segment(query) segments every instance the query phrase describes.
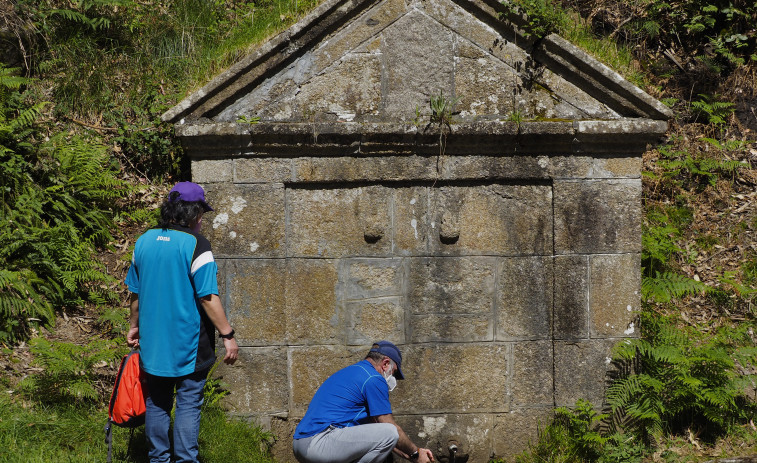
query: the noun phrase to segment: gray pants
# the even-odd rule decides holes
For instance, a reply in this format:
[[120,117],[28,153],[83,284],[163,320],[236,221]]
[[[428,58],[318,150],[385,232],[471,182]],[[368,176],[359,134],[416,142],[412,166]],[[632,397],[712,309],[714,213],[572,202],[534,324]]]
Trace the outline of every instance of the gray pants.
[[399,437],[398,432],[395,425],[388,423],[373,423],[344,428],[337,428],[331,427],[315,436],[294,440],[293,445],[294,455],[300,463],[377,463],[385,461],[395,447]]

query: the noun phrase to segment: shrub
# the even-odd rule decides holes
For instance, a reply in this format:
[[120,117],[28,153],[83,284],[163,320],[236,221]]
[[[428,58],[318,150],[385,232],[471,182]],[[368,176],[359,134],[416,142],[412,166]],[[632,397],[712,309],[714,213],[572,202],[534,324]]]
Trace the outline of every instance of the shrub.
[[95,258],[96,251],[110,242],[114,204],[129,188],[116,177],[117,169],[109,160],[105,146],[86,137],[58,134],[44,141],[44,133],[34,124],[45,105],[24,103],[20,88],[30,80],[13,76],[13,70],[0,68],[0,342],[24,339],[34,324],[51,322],[55,309],[80,306],[86,303],[99,304],[116,297],[107,289],[113,280]]
[[733,355],[755,361],[751,350],[737,350],[719,341],[703,339],[696,329],[677,325],[671,319],[643,311],[640,325],[642,332],[642,338],[625,340],[614,346],[613,357],[619,370],[607,392],[607,401],[611,409],[613,422],[618,428],[634,432],[649,442],[665,433],[677,434],[691,428],[701,433],[704,439],[713,439],[730,429],[734,424],[748,421],[755,408],[747,399],[739,382]]

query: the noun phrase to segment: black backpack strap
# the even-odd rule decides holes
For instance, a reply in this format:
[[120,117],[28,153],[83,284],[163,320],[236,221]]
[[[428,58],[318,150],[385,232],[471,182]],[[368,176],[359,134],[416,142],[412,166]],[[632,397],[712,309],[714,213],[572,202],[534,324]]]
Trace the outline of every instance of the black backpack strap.
[[108,445],[107,463],[111,463],[112,459],[112,424],[109,418],[108,421],[104,429],[105,433],[105,443]]

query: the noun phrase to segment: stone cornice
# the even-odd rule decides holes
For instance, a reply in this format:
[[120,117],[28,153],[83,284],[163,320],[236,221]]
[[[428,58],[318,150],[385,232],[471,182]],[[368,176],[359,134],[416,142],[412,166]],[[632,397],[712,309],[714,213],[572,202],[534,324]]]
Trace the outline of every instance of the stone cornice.
[[[430,155],[439,153],[440,135],[438,126],[419,126],[397,123],[279,123],[263,122],[256,124],[232,123],[193,123],[176,125],[176,133],[180,138],[189,157],[195,159],[226,157],[272,156],[277,157],[313,156],[379,156],[385,154],[399,155],[403,154]],[[540,155],[589,154],[614,156],[639,155],[651,144],[657,143],[667,130],[668,122],[648,119],[622,119],[605,121],[553,121],[525,122],[485,121],[454,124],[444,139],[446,155]]]

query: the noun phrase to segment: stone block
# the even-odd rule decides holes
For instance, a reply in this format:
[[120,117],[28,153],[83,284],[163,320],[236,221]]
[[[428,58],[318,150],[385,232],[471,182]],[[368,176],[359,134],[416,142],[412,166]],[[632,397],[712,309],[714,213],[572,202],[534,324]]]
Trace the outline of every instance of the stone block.
[[368,52],[374,50],[376,40],[372,37],[380,36],[382,31],[388,26],[394,22],[408,10],[405,0],[387,0],[378,3],[361,14],[358,19],[351,22],[327,40],[322,42],[315,51],[313,58],[315,71],[320,72],[344,55],[351,51],[358,52]]
[[[233,414],[241,415],[285,413],[288,409],[289,403],[289,387],[287,351],[285,347],[268,347],[252,348],[244,347],[239,349],[239,356],[237,362],[233,365],[220,364],[216,371],[216,376],[220,376],[223,382],[228,384],[230,393],[224,397],[223,401]],[[218,354],[222,355],[224,349],[219,349]]]
[[435,254],[456,255],[474,254],[479,255],[552,255],[552,189],[545,185],[512,185],[492,184],[478,187],[442,187],[432,190],[431,205],[432,235],[429,239],[430,251]]
[[218,184],[207,188],[207,199],[214,209],[203,217],[203,232],[212,243],[214,252],[218,256],[265,257],[283,257],[285,249],[285,209],[284,205],[285,191],[283,184],[261,185],[246,185]]
[[430,232],[430,222],[428,214],[428,187],[414,186],[405,188],[394,188],[393,193],[394,215],[394,253],[398,255],[423,255],[427,253],[428,239]]
[[641,180],[610,180],[554,181],[555,229],[555,254],[564,254],[640,252],[641,248]]
[[402,344],[405,339],[404,327],[405,323],[405,312],[402,298],[394,297],[387,297],[383,298],[358,301],[348,301],[343,303],[346,321],[344,325],[344,339],[348,345],[360,345],[369,344],[384,339],[395,339]]
[[482,156],[471,155],[467,156],[452,156],[444,158],[443,167],[443,178],[448,179],[467,179],[471,180],[492,179],[511,179],[526,178],[547,180],[549,178],[550,158],[545,156]]
[[641,270],[640,265],[640,254],[630,254],[591,256],[590,261],[590,293],[591,333],[592,338],[613,337],[625,337],[635,335],[637,327],[634,322],[640,308]]
[[290,417],[297,418],[302,418],[315,392],[328,377],[340,369],[364,359],[371,345],[359,347],[333,346],[323,346],[289,347],[289,386],[286,390],[290,391]]
[[517,105],[520,101],[520,97],[513,94],[514,89],[522,87],[523,83],[515,69],[505,64],[480,48],[464,40],[458,40],[455,74],[455,91],[460,99],[455,108],[461,111],[461,116],[494,115],[505,117],[520,109]]
[[440,91],[448,98],[452,98],[454,82],[454,49],[453,32],[419,12],[411,11],[383,31],[385,44],[382,49],[384,62],[389,64],[385,70],[384,107],[382,113],[391,119],[411,121],[415,117],[415,108],[427,108],[430,97],[438,95]]
[[336,298],[338,275],[335,262],[330,260],[288,259],[252,259],[248,260],[224,260],[219,263],[219,289],[224,298],[224,305],[231,323],[236,328],[239,345],[250,346],[289,344],[331,344],[342,341],[345,322],[345,317]]
[[281,463],[297,463],[292,450],[292,442],[295,429],[299,421],[292,419],[274,417],[270,419],[270,424],[267,428],[275,437],[271,450],[271,454],[276,462]]
[[336,298],[336,288],[338,281],[336,262],[324,259],[287,259],[287,281],[285,285],[287,343],[291,345],[314,344],[333,344],[341,341],[342,326],[344,322]]
[[273,76],[224,109],[215,119],[221,121],[236,122],[240,116],[259,117],[263,120],[282,120],[291,119],[294,115],[294,99],[300,83],[312,73],[311,61],[307,59],[300,59],[290,65],[277,75]]
[[488,341],[493,340],[493,324],[490,315],[447,315],[426,314],[410,317],[409,329],[411,342],[420,343],[437,341],[448,342],[465,342]]
[[377,186],[361,187],[317,190],[292,188],[288,192],[288,231],[288,256],[307,257],[389,256],[391,249],[390,189]]
[[536,406],[549,407],[553,405],[553,350],[551,341],[536,341],[534,342],[518,342],[513,344],[512,369],[512,376],[510,380],[510,391],[514,408],[523,407],[532,407]]
[[509,406],[507,396],[509,346],[489,343],[482,344],[466,343],[464,344],[414,344],[400,347],[403,357],[402,371],[405,377],[391,394],[394,413],[413,413],[417,414],[494,412],[507,411]]
[[496,339],[499,341],[525,339],[532,340],[550,338],[553,291],[553,265],[550,257],[514,257],[503,259],[500,265],[499,274],[497,309],[497,324]]
[[561,76],[542,66],[539,70],[536,80],[539,85],[549,89],[563,101],[566,103],[562,106],[565,111],[564,114],[569,117],[575,119],[604,119],[617,118],[618,114],[596,99]]
[[328,182],[403,181],[432,180],[436,175],[434,163],[426,157],[416,156],[376,156],[372,157],[323,157],[297,158],[293,160],[293,182]]
[[438,314],[447,315],[477,315],[489,318],[493,312],[496,277],[496,258],[475,257],[435,257],[433,258],[410,258],[408,282],[408,300],[410,313],[418,315]]
[[[496,30],[489,25],[480,21],[473,15],[454,2],[432,0],[415,2],[416,6],[433,18],[482,49],[492,54],[509,66],[519,66],[527,60],[528,56],[523,47],[528,47],[528,43],[519,43],[520,47],[504,37]],[[509,27],[505,26],[502,32],[510,33]]]
[[234,160],[234,183],[282,183],[291,181],[293,168],[291,159],[272,158],[240,158]]
[[200,184],[213,183],[225,183],[233,181],[233,161],[229,159],[207,159],[203,160],[191,160],[192,181]]
[[395,418],[397,422],[415,444],[433,451],[436,461],[449,461],[450,445],[455,444],[458,449],[457,455],[468,454],[468,462],[485,462],[489,460],[491,449],[491,443],[494,414],[434,414],[432,415],[396,415]]
[[568,340],[585,339],[589,337],[589,256],[557,256],[554,260],[555,271],[554,273],[555,279],[553,331],[555,339],[564,339]]
[[641,156],[636,156],[632,157],[619,157],[597,158],[593,159],[592,177],[597,178],[640,178],[642,169],[642,160]]
[[365,116],[378,114],[381,102],[381,56],[369,54],[358,54],[356,55],[347,55],[301,86],[296,98],[300,113],[307,119],[307,115],[327,114],[335,116],[337,120],[349,121],[362,120]]
[[219,288],[229,320],[236,332],[237,343],[241,346],[261,346],[285,344],[288,337],[287,326],[287,310],[285,289],[289,283],[287,279],[287,265],[284,259],[226,259],[219,262]]
[[492,431],[492,457],[515,462],[515,457],[526,449],[530,443],[536,445],[538,438],[538,431],[545,428],[553,419],[552,407],[542,407],[538,408],[528,408],[514,409],[508,413],[498,414],[493,418],[494,424]]
[[587,341],[563,342],[554,342],[555,406],[574,406],[578,399],[587,399],[596,406],[601,406],[604,399],[604,394],[608,372],[611,368],[611,350],[615,340],[588,340]]
[[339,298],[343,300],[351,300],[377,298],[391,296],[400,296],[404,294],[404,284],[407,273],[407,261],[400,258],[377,258],[373,259],[361,258],[339,260],[340,284],[339,290],[340,294]]
[[574,155],[568,155],[564,156],[554,156],[548,158],[550,167],[550,174],[553,179],[569,179],[590,178],[593,176],[594,158],[588,156]]

